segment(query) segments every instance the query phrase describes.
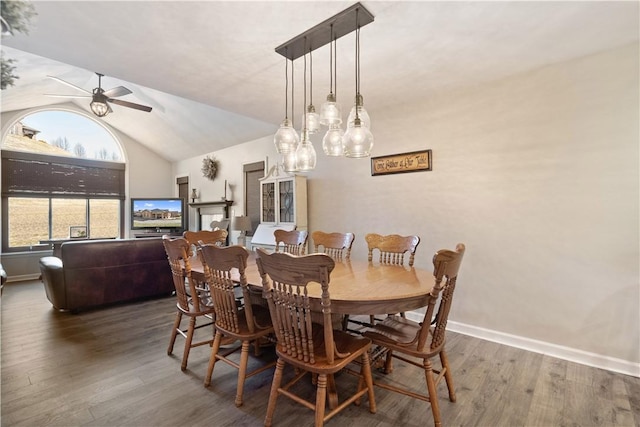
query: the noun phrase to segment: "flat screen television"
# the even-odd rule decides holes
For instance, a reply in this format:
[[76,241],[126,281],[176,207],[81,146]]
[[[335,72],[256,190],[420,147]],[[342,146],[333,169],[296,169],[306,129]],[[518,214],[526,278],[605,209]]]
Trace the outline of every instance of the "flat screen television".
[[131,198],[131,229],[161,232],[180,232],[184,230],[185,207],[185,203],[184,199],[178,198]]

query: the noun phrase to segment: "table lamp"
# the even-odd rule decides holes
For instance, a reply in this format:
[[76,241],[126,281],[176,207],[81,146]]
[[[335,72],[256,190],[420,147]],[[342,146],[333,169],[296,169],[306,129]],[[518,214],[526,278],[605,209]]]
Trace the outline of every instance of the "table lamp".
[[252,229],[251,219],[247,216],[236,216],[234,219],[234,224],[233,229],[241,232],[238,238],[238,244],[243,245],[241,246],[246,246],[246,232]]

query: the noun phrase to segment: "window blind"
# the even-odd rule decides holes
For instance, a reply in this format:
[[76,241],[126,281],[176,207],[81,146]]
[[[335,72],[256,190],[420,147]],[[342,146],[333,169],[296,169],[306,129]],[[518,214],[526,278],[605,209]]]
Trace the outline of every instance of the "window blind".
[[125,199],[125,164],[121,163],[68,157],[54,156],[6,150],[2,150],[2,197],[44,196],[48,197],[57,195],[90,197],[97,198],[104,197]]

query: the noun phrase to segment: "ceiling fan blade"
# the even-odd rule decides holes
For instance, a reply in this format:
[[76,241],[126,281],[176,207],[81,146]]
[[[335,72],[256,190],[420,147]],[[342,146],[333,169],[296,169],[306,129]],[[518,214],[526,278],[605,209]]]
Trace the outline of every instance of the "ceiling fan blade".
[[70,95],[50,94],[44,94],[44,96],[52,97],[71,98],[92,98],[92,95]]
[[122,96],[133,93],[130,90],[125,87],[121,86],[120,86],[108,90],[104,92],[104,95],[110,98]]
[[135,109],[143,111],[148,112],[152,111],[152,107],[146,106],[143,105],[130,102],[116,99],[113,99],[109,98],[108,101],[115,104]]
[[54,76],[50,76],[48,75],[47,77],[57,81],[68,86],[83,92],[90,94],[92,93],[84,89],[66,81]]

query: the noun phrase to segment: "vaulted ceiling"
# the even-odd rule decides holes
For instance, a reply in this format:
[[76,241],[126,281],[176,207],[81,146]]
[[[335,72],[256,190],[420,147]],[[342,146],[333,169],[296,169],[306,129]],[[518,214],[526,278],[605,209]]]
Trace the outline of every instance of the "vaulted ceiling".
[[[226,147],[273,134],[284,117],[284,59],[274,48],[353,4],[353,2],[225,1],[33,1],[37,13],[28,35],[19,33],[2,39],[3,56],[16,59],[16,85],[2,91],[1,112],[73,103],[90,112],[88,100],[47,97],[43,94],[75,94],[74,89],[46,77],[50,74],[90,91],[97,86],[96,71],[104,74],[103,89],[123,85],[134,92],[121,99],[154,107],[150,114],[113,105],[113,113],[100,119],[171,161],[202,155]],[[361,90],[372,118],[397,105],[410,104],[439,92],[467,86],[472,86],[638,41],[638,2],[435,2],[369,1],[361,2],[376,18],[361,30]],[[338,97],[346,109],[352,104],[354,92],[354,33],[337,40]],[[313,51],[313,102],[318,110],[329,89],[329,46]],[[302,90],[303,61],[296,59],[295,125],[303,111]]]

